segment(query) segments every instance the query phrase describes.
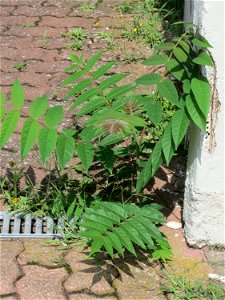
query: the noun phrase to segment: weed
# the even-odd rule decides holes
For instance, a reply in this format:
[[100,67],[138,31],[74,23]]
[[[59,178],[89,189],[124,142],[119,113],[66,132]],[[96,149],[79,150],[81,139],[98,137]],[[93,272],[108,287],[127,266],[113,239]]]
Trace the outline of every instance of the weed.
[[115,49],[116,46],[113,34],[111,32],[105,31],[100,31],[99,33],[98,31],[98,36],[100,39],[105,41],[106,42],[105,49],[107,50],[111,50]]
[[24,61],[14,64],[14,66],[13,67],[19,71],[22,72],[22,71],[27,69],[27,63]]
[[21,26],[24,28],[28,28],[27,29],[35,27],[36,25],[32,23],[27,23]]
[[42,40],[43,44],[43,48],[46,49],[47,49],[48,43],[48,32],[46,29],[43,34],[43,39]]
[[174,276],[167,276],[166,281],[166,282],[161,288],[164,293],[167,297],[172,294],[172,299],[176,299],[185,300],[194,299],[198,300],[199,299],[218,300],[222,300],[224,299],[225,291],[224,287],[213,283],[208,283],[201,281],[196,281],[194,282],[188,279],[178,276],[172,277]]
[[225,245],[221,244],[213,244],[215,245],[210,245],[208,246],[210,250],[221,251],[221,252],[225,251]]
[[82,28],[78,27],[79,28],[70,28],[68,32],[63,34],[65,36],[70,38],[71,42],[68,46],[73,50],[82,50],[84,42],[88,36],[87,32]]
[[80,11],[83,13],[87,13],[91,12],[95,9],[95,5],[93,4],[82,4],[80,7]]
[[130,52],[124,51],[122,55],[120,56],[119,60],[122,61],[126,62],[127,64],[131,64],[131,63],[140,61],[141,60],[145,59],[145,54],[144,56],[143,52],[138,52],[140,51],[134,52]]
[[144,13],[141,15],[135,16],[134,15],[132,24],[128,27],[124,27],[121,34],[122,38],[125,38],[129,40],[138,40],[143,42],[147,44],[151,47],[153,47],[158,44],[162,43],[164,40],[163,36],[164,32],[163,32],[161,24],[162,24],[162,20],[157,12],[151,13],[142,12]]

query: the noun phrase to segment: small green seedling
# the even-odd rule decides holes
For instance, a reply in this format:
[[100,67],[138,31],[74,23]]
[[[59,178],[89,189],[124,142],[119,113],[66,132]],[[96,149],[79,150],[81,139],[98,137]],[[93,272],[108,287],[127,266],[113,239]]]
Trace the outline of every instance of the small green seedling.
[[19,71],[22,72],[22,71],[27,69],[27,63],[24,61],[14,64],[14,66],[13,67]]
[[35,24],[31,23],[27,23],[21,26],[24,28],[28,28],[27,29],[35,27]]
[[83,13],[87,13],[91,12],[95,9],[95,5],[93,4],[82,4],[80,7],[80,11]]
[[69,37],[69,38],[71,41],[72,42],[68,45],[72,50],[76,51],[77,50],[82,50],[84,42],[88,36],[87,32],[82,28],[80,27],[76,28],[71,28],[67,33],[61,34],[65,37]]

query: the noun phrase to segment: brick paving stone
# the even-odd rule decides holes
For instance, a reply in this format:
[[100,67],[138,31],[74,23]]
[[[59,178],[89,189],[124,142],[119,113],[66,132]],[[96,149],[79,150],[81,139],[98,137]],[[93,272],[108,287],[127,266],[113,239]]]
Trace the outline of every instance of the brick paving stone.
[[[21,6],[28,5],[29,6],[32,2],[28,0],[1,0],[0,2],[0,6],[5,7],[5,6],[8,7],[14,6],[13,7],[17,6]],[[41,2],[45,1],[44,0],[40,2],[39,0],[40,5],[41,3]]]
[[109,271],[102,269],[94,259],[87,259],[86,253],[82,252],[81,248],[76,248],[72,250],[71,249],[70,253],[65,256],[65,259],[71,267],[73,272],[69,278],[66,281],[64,285],[65,289],[69,292],[76,292],[84,290],[90,291],[96,295],[100,295],[111,294],[115,292],[113,288],[110,284],[111,279]]
[[39,18],[35,17],[29,17],[29,15],[27,16],[15,16],[1,17],[1,24],[5,26],[9,25],[10,26],[12,27],[17,26],[25,26],[27,24],[33,24],[38,21],[39,21]]
[[[72,294],[74,295],[69,295],[69,300],[95,300],[99,299],[99,298],[92,295],[84,294]],[[109,297],[107,296],[103,298],[100,299],[109,300],[114,300],[118,298],[110,296]]]
[[35,7],[23,6],[25,7],[19,6],[14,12],[14,14],[19,15],[34,17],[37,16],[47,16],[64,17],[68,15],[71,11],[71,8],[69,7],[54,7],[50,6],[44,7],[33,8]]
[[43,241],[39,240],[28,240],[24,241],[24,243],[25,251],[18,257],[18,261],[20,265],[33,264],[37,264],[50,267],[57,267],[62,265],[64,261],[63,256],[64,252],[56,249],[56,247],[47,244]]
[[16,260],[16,256],[20,254],[23,249],[23,247],[21,243],[17,241],[0,240],[0,295],[5,294],[7,294],[15,292],[14,283],[14,282],[21,274],[21,272],[18,265]]
[[139,261],[128,256],[128,258],[124,260],[118,259],[115,263],[118,268],[120,276],[114,280],[113,285],[117,289],[118,298],[122,300],[141,299],[153,299],[157,300],[166,299],[163,295],[160,290],[160,276],[157,274],[160,274],[160,267],[156,265],[152,265],[148,262],[147,258],[141,257]]
[[38,266],[24,266],[23,271],[25,275],[23,278],[16,282],[16,288],[17,292],[20,296],[21,300],[60,300],[67,299],[63,291],[62,284],[63,280],[67,277],[67,273],[64,268],[56,269],[48,269]]
[[225,275],[225,251],[220,251],[214,250],[207,248],[205,250],[204,248],[204,253],[208,261],[212,266],[214,270],[214,274],[215,273],[222,275]]
[[34,59],[43,61],[52,62],[54,61],[54,57],[58,55],[58,51],[56,50],[39,49],[38,48],[32,49],[32,51],[28,49],[24,49],[23,51],[19,51],[16,49],[12,48],[6,49],[8,48],[2,48],[1,51],[1,58],[5,58],[6,59],[10,57],[11,60],[21,61],[26,60],[34,60]]
[[14,7],[9,7],[5,6],[7,7],[1,7],[0,10],[0,16],[10,16],[14,12],[16,8]]
[[47,16],[48,17],[43,17],[39,24],[41,26],[45,26],[57,28],[64,28],[77,27],[81,27],[86,29],[90,29],[92,26],[93,20],[88,19],[84,18],[77,17],[73,17],[59,18]]
[[[74,7],[78,7],[85,2],[82,0],[75,0],[77,1],[71,0],[63,0],[65,1],[57,0],[47,0],[49,1],[45,1],[44,6],[48,7],[49,6],[65,7],[67,6]],[[91,2],[95,3],[97,1],[88,1]]]

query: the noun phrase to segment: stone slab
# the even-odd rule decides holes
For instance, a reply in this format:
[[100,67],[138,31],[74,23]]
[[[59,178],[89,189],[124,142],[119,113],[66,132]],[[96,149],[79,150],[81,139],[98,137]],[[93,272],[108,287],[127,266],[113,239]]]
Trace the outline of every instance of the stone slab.
[[16,289],[19,295],[21,300],[62,300],[66,299],[63,289],[62,285],[63,281],[67,275],[67,272],[63,268],[57,269],[48,269],[38,266],[24,266],[23,271],[25,275],[23,278],[16,282]]
[[63,265],[63,258],[64,252],[51,245],[47,245],[44,241],[38,240],[28,240],[24,241],[24,246],[25,250],[21,254],[18,259],[18,261],[20,265],[33,264],[37,264],[54,268]]
[[14,283],[18,277],[22,274],[20,269],[16,260],[17,255],[19,255],[23,250],[23,246],[20,241],[15,241],[1,240],[0,243],[0,295],[5,294],[7,294],[15,292]]
[[65,256],[65,259],[72,269],[73,273],[65,282],[65,289],[69,292],[78,292],[84,290],[89,291],[93,293],[101,296],[114,293],[115,291],[111,285],[112,284],[112,280],[111,276],[110,271],[105,269],[103,265],[101,267],[101,261],[97,261],[92,258],[87,260],[87,253],[83,252],[81,248],[76,248],[72,250],[71,249],[70,253]]

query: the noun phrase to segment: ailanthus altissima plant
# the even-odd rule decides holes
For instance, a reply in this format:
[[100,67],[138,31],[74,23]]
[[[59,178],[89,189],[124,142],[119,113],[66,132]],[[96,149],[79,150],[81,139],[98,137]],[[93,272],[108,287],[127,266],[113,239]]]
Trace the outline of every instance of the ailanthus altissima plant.
[[[201,66],[213,67],[213,63],[207,49],[211,47],[207,40],[191,31],[186,31],[182,36],[173,38],[173,40],[156,47],[158,52],[142,63],[156,68],[164,66],[164,74],[156,73],[147,74],[138,78],[132,83],[121,85],[121,81],[129,75],[125,73],[106,76],[107,72],[115,65],[114,61],[106,63],[97,68],[96,65],[102,56],[102,52],[96,53],[86,63],[82,57],[71,54],[71,66],[65,70],[69,73],[68,78],[62,83],[62,87],[69,87],[65,99],[72,99],[71,110],[75,110],[75,121],[85,115],[86,119],[81,127],[66,128],[59,130],[58,126],[62,121],[64,114],[62,106],[49,107],[47,96],[42,96],[34,100],[30,107],[29,114],[24,123],[21,131],[20,152],[23,161],[35,144],[37,144],[41,160],[44,166],[54,152],[62,172],[68,163],[75,155],[80,158],[81,163],[73,168],[97,182],[96,200],[83,208],[76,226],[82,228],[80,235],[89,239],[91,243],[91,254],[104,249],[111,255],[116,251],[123,255],[125,248],[135,255],[135,245],[144,249],[153,249],[153,257],[165,259],[171,254],[167,244],[157,226],[163,222],[159,208],[149,203],[148,198],[144,195],[143,190],[160,165],[164,162],[168,165],[187,132],[190,122],[195,123],[204,133],[206,129],[206,121],[210,105],[210,85],[206,78],[201,75]],[[12,108],[5,112],[6,100],[2,93],[0,98],[1,108],[1,148],[5,145],[16,128],[20,118],[24,101],[24,93],[22,85],[17,79],[13,85],[10,97]],[[137,86],[153,87],[153,92],[146,94],[136,93]],[[99,181],[91,171],[100,165],[102,175]],[[76,214],[76,204],[73,209]],[[190,29],[194,26],[189,24]]]

